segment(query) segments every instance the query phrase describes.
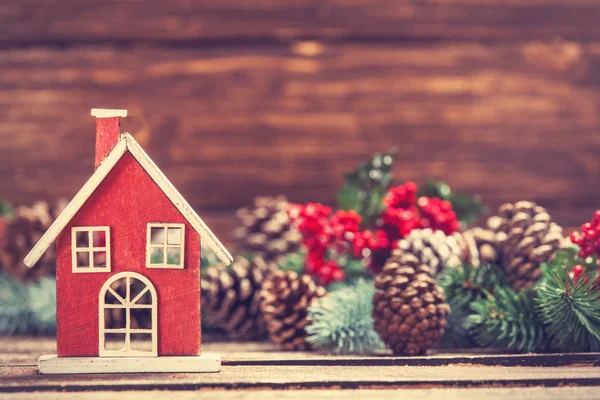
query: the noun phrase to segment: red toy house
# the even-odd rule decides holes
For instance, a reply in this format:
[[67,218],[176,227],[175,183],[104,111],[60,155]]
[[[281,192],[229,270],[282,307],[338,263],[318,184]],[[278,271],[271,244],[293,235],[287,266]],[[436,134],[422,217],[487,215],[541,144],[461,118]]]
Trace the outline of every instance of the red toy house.
[[[133,138],[127,133],[119,134],[119,120],[128,113],[124,110],[92,109],[92,115],[96,117],[96,170],[70,203],[25,259],[25,264],[31,268],[55,240],[57,251],[57,356],[45,356],[40,359],[40,373],[179,371],[219,371],[221,359],[216,355],[201,354],[200,301],[200,262],[201,240],[227,265],[232,259],[229,253]],[[115,325],[107,326],[104,317],[110,313],[121,316]],[[133,323],[133,313],[144,321],[143,325]]]

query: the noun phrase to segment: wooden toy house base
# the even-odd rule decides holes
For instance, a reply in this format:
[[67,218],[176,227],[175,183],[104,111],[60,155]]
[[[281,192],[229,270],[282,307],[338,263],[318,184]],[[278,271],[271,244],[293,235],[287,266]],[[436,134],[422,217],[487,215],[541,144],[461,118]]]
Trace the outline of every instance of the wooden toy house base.
[[39,374],[73,374],[96,373],[169,373],[177,372],[186,373],[198,373],[219,372],[221,368],[221,359],[219,354],[211,353],[205,353],[198,356],[175,356],[153,357],[58,357],[54,355],[41,356],[39,362]]

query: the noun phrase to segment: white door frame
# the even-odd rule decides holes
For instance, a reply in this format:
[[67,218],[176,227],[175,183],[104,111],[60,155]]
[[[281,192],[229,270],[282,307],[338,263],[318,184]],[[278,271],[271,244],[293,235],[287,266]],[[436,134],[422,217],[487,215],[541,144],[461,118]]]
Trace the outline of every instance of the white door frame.
[[[99,294],[99,357],[153,357],[157,356],[157,300],[157,293],[152,283],[144,276],[138,273],[128,271],[115,274],[108,279],[103,285]],[[151,329],[134,329],[130,328],[130,310],[133,308],[151,308],[152,325]],[[125,328],[115,329],[105,329],[105,322],[104,311],[108,308],[125,308],[125,313],[126,323]],[[151,334],[152,346],[152,351],[130,350],[130,333],[142,333]],[[105,333],[125,333],[125,345],[124,349],[118,350],[105,350]],[[116,281],[123,278],[127,278],[126,285],[126,295],[124,299],[109,286]],[[130,284],[132,278],[141,281],[146,287],[132,300],[130,297]],[[122,304],[105,304],[106,291],[110,291]],[[146,291],[150,291],[151,297],[151,304],[135,304],[137,300],[141,298]]]

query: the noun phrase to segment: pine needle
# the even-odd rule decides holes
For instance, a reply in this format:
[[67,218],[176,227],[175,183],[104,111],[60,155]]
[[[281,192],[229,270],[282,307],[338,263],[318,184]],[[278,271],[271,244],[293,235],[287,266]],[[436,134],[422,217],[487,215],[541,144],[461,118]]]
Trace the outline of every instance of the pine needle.
[[33,283],[26,285],[6,274],[0,274],[0,334],[6,335],[29,334],[53,334],[56,330],[56,300],[55,279],[47,277]]
[[587,280],[582,278],[575,284],[570,276],[566,266],[549,270],[544,280],[537,288],[537,295],[535,299],[536,307],[552,341],[552,346],[563,352],[573,352],[600,351],[600,291],[594,283],[595,279]]
[[314,302],[308,309],[308,319],[312,322],[306,329],[308,334],[307,341],[316,349],[321,349],[336,354],[361,354],[372,353],[386,348],[378,334],[374,331],[372,313],[372,300],[375,290],[373,282],[362,279],[358,279],[355,283],[349,284]]
[[526,352],[541,351],[547,349],[547,336],[535,310],[532,291],[526,291],[515,293],[511,287],[496,286],[493,293],[487,292],[485,298],[474,302],[471,306],[471,314],[466,320],[476,341],[481,347],[489,347],[518,352]]
[[56,332],[56,279],[52,277],[44,277],[38,281],[27,286],[28,292],[28,301],[32,316],[32,322],[31,333],[48,335]]
[[467,318],[471,312],[470,305],[474,302],[485,298],[487,292],[493,292],[494,287],[498,284],[507,281],[502,272],[497,266],[487,265],[476,267],[466,264],[460,267],[445,268],[438,278],[438,282],[445,292],[447,302],[451,308],[451,312],[447,318],[448,326],[442,342],[442,347],[449,348],[457,348],[476,347],[467,322]]

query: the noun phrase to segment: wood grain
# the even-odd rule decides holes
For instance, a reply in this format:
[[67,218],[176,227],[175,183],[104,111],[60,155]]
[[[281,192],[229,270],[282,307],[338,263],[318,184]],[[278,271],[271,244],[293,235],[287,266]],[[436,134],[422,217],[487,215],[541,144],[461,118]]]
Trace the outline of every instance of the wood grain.
[[336,39],[349,38],[372,39],[520,39],[561,37],[584,39],[600,39],[600,4],[594,0],[443,0],[400,1],[396,0],[359,0],[347,1],[325,0],[254,0],[250,1],[230,0],[205,0],[197,3],[181,0],[163,1],[71,0],[58,3],[41,0],[6,0],[0,8],[0,43],[27,45],[33,43],[66,44],[99,41],[111,41],[126,45],[134,41],[152,41],[193,43],[199,41],[243,41],[287,40],[310,37]]
[[[98,393],[109,399],[116,391],[128,398],[136,398],[134,394],[122,391],[173,390],[185,397],[185,391],[237,389],[245,396],[262,389],[271,391],[284,390],[288,393],[302,389],[305,396],[310,393],[328,396],[323,392],[306,392],[306,390],[329,389],[331,398],[341,398],[362,389],[387,389],[377,394],[391,396],[392,390],[401,389],[428,396],[448,394],[450,389],[469,388],[463,395],[468,397],[472,393],[491,395],[495,392],[524,396],[541,395],[545,398],[560,398],[568,392],[549,389],[559,386],[582,386],[581,390],[572,390],[573,398],[584,398],[589,392],[582,387],[600,387],[600,377],[597,366],[599,353],[561,355],[492,355],[463,353],[459,354],[439,353],[426,357],[371,357],[327,356],[314,352],[280,352],[273,343],[218,342],[214,336],[207,335],[205,350],[220,353],[224,362],[220,374],[130,374],[108,375],[94,374],[82,375],[42,376],[37,373],[36,359],[42,354],[53,353],[55,344],[54,338],[0,338],[0,397],[4,398],[10,393],[17,393],[26,398],[26,392],[75,392],[86,398],[95,398],[88,393]],[[542,386],[546,389],[526,390],[530,386]],[[492,362],[487,365],[483,360]],[[361,393],[360,399],[367,394]]]
[[[303,389],[271,390],[217,390],[203,391],[200,395],[197,391],[165,390],[158,393],[156,391],[88,392],[67,393],[63,392],[44,392],[43,398],[47,400],[144,400],[153,395],[165,400],[209,399],[224,400],[236,399],[287,400],[303,400],[307,398],[330,399],[350,399],[354,400],[373,399],[405,398],[409,399],[478,400],[482,399],[491,400],[502,400],[506,399],[521,400],[541,399],[550,400],[576,399],[583,400],[597,400],[599,387],[590,387],[563,387],[549,388],[545,387],[523,388],[449,388],[440,389],[432,388],[408,389],[367,389],[345,390],[313,390]],[[38,400],[41,393],[13,393],[1,395],[3,400]]]
[[300,366],[224,366],[219,374],[121,374],[117,375],[103,374],[66,375],[45,376],[37,374],[37,367],[13,367],[4,369],[0,375],[0,392],[54,391],[67,387],[69,391],[128,390],[158,390],[241,389],[285,389],[292,388],[319,389],[356,389],[368,387],[391,388],[438,387],[545,386],[551,387],[568,385],[579,386],[600,386],[600,371],[595,367],[493,367],[481,366],[475,367],[454,365],[430,367],[388,366],[384,367],[375,366],[359,367],[321,366],[307,368]]
[[600,187],[594,184],[600,171],[598,122],[600,42],[557,41],[498,44],[448,43],[405,45],[348,43],[332,45],[307,41],[293,46],[267,45],[254,48],[121,48],[98,46],[61,49],[45,48],[14,49],[0,56],[0,157],[4,170],[0,193],[16,203],[38,198],[72,197],[93,171],[94,123],[88,112],[92,106],[127,108],[133,117],[124,118],[123,129],[129,130],[187,199],[197,209],[232,209],[249,203],[251,195],[284,193],[297,202],[318,201],[333,204],[344,173],[375,151],[399,148],[395,173],[399,179],[443,178],[456,188],[480,194],[492,207],[509,200],[533,199],[548,207],[562,225],[577,225],[591,214],[600,193]]

